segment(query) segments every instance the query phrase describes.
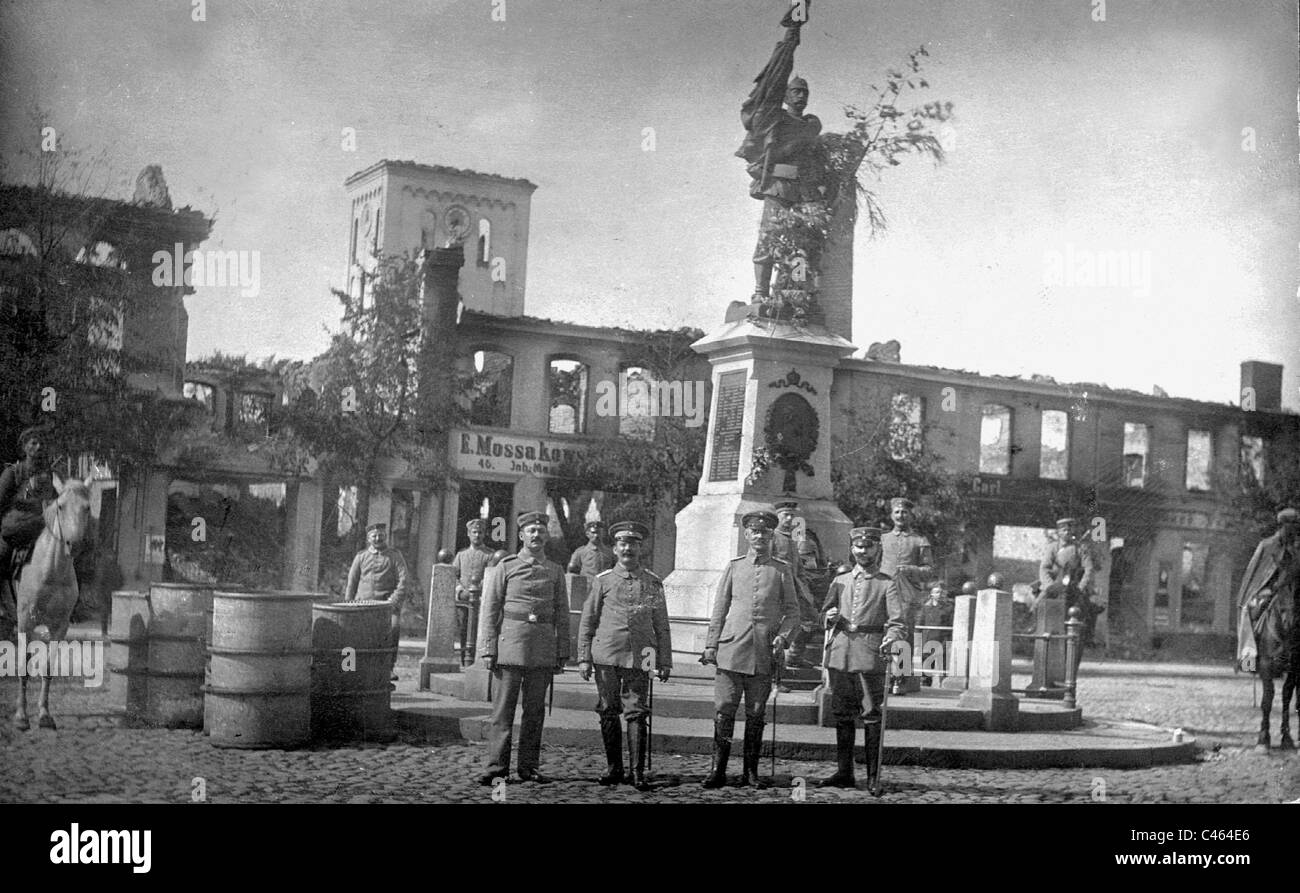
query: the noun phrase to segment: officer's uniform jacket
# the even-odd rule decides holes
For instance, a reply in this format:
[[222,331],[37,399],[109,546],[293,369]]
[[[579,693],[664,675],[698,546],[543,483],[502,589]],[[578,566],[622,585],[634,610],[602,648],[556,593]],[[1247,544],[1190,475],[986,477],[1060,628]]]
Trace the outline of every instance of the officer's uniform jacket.
[[603,544],[593,545],[589,543],[576,549],[570,559],[568,566],[569,572],[576,573],[589,577],[593,577],[615,566],[616,560],[612,550]]
[[457,573],[458,580],[457,589],[457,597],[463,600],[469,599],[470,595],[482,592],[484,574],[494,552],[485,545],[471,545],[456,554],[452,563]]
[[823,609],[823,615],[833,607],[840,610],[824,661],[825,668],[852,673],[884,674],[891,658],[881,656],[879,650],[888,632],[895,639],[905,635],[904,603],[896,580],[881,571],[872,572],[855,565],[852,570],[836,577],[831,583]]
[[390,547],[382,550],[366,549],[357,554],[350,569],[346,592],[346,600],[387,600],[395,612],[399,610],[408,585],[408,570],[403,555],[397,550]]
[[[914,533],[906,533],[895,528],[881,535],[881,547],[880,571],[896,581],[907,608],[918,607],[923,600],[925,579],[931,572],[933,563],[931,545],[925,537]],[[900,572],[900,566],[911,566],[919,569],[914,571]]]
[[498,665],[526,667],[552,667],[567,662],[569,655],[569,605],[566,581],[562,567],[545,558],[535,558],[524,548],[520,553],[505,557],[498,566],[499,573],[492,575],[484,590],[482,604],[482,656],[494,658]]
[[579,629],[579,661],[625,668],[642,668],[644,648],[655,649],[655,669],[672,669],[672,648],[666,603],[661,579],[644,568],[630,572],[618,566],[598,574],[583,608]]
[[1040,583],[1044,589],[1055,582],[1062,582],[1065,576],[1070,576],[1070,586],[1090,594],[1095,565],[1091,552],[1083,542],[1062,543],[1058,541],[1049,543],[1040,564],[1039,575]]
[[787,641],[799,618],[798,598],[795,579],[789,564],[775,557],[760,559],[752,552],[731,561],[724,572],[716,592],[705,648],[717,648],[717,668],[743,674],[771,675],[772,671],[771,650],[777,634]]

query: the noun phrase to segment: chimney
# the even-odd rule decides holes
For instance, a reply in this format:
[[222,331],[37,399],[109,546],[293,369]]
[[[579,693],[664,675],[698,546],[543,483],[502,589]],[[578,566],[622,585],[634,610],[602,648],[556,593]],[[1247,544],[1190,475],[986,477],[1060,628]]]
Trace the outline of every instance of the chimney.
[[1281,412],[1283,365],[1258,361],[1243,361],[1241,365],[1241,397],[1243,408],[1247,407],[1252,393],[1255,411]]

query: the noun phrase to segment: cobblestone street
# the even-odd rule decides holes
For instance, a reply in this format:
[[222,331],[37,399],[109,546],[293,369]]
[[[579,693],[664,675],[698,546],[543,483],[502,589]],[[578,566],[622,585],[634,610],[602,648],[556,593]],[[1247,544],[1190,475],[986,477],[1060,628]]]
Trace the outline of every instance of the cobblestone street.
[[[109,713],[105,690],[56,681],[51,701],[60,729],[17,732],[9,721],[18,683],[8,678],[0,685],[6,719],[0,725],[0,802],[190,802],[198,778],[203,779],[208,802],[411,802],[491,802],[492,791],[473,782],[483,760],[483,746],[457,741],[318,748],[294,751],[237,751],[214,749],[200,732],[118,728]],[[1160,675],[1146,665],[1129,674],[1084,675],[1080,695],[1086,716],[1139,720],[1185,729],[1199,738],[1196,763],[1137,770],[981,770],[886,766],[887,794],[880,802],[1090,802],[1102,796],[1109,802],[1276,803],[1300,799],[1300,755],[1288,754],[1255,755],[1251,749],[1259,711],[1251,705],[1250,677]],[[833,771],[831,763],[779,761],[776,787],[762,792],[732,788],[706,793],[697,784],[708,768],[708,756],[655,754],[656,790],[641,794],[626,786],[611,791],[594,783],[604,766],[600,753],[545,746],[541,767],[555,782],[545,786],[510,782],[503,795],[508,802],[794,802],[799,799],[793,779],[806,779],[804,802],[876,802],[864,791],[819,790],[810,782]],[[404,655],[400,672],[413,673],[415,660]],[[738,745],[730,769],[739,774]],[[1278,710],[1274,710],[1274,741],[1278,733]]]

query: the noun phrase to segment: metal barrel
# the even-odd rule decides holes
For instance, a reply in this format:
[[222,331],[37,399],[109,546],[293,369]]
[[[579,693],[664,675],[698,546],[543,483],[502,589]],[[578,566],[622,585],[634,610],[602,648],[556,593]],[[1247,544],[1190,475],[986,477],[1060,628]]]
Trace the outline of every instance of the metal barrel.
[[210,652],[210,682],[205,688],[205,707],[210,741],[214,746],[237,748],[284,748],[302,745],[310,740],[311,607],[318,594],[306,592],[217,590],[213,594],[213,620]]
[[394,687],[389,680],[397,650],[391,643],[391,605],[382,601],[353,601],[336,603],[316,603],[312,609],[311,718],[312,738],[319,740],[392,740],[396,734],[389,698]]
[[113,707],[131,723],[168,728],[202,728],[204,709],[203,690],[208,617],[212,602],[212,588],[209,584],[153,583],[148,591],[114,591],[110,623],[109,686]]

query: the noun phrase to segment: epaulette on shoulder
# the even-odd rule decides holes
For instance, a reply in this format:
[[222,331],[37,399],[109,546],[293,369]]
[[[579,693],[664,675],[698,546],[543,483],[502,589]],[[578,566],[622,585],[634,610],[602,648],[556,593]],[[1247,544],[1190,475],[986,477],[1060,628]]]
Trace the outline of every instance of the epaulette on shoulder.
[[504,556],[498,563],[499,565],[503,565],[508,562],[513,561],[519,560],[519,556],[515,553]]
[[747,557],[746,555],[739,555],[730,560],[733,562],[739,561]]
[[770,560],[778,564],[782,565],[789,566],[789,562],[781,558],[777,557],[773,555],[774,556],[770,556]]
[[642,571],[644,575],[654,582],[662,582],[662,579],[652,571],[647,569],[643,569]]
[[598,578],[606,576],[612,573],[613,569],[607,569],[596,574],[597,579]]

